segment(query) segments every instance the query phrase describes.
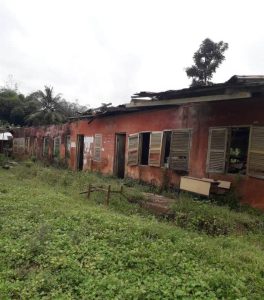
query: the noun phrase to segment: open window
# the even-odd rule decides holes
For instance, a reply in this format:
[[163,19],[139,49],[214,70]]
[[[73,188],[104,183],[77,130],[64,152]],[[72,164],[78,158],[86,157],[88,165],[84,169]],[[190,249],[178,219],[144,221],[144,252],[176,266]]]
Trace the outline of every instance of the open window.
[[172,132],[170,131],[165,131],[163,134],[163,143],[162,156],[162,160],[161,164],[166,168],[170,167],[169,166],[170,151],[171,141],[171,136]]
[[207,172],[218,173],[225,173],[245,175],[248,174],[252,176],[264,177],[264,127],[258,126],[248,127],[244,127],[215,128],[211,128],[209,132],[208,159],[207,157]]
[[228,173],[239,174],[246,174],[247,168],[248,152],[249,140],[250,128],[248,127],[237,127],[233,128],[230,128],[230,138],[228,151],[227,156],[228,154],[228,167],[227,169]]
[[148,165],[149,159],[150,140],[150,132],[143,132],[145,133],[140,133],[140,165]]

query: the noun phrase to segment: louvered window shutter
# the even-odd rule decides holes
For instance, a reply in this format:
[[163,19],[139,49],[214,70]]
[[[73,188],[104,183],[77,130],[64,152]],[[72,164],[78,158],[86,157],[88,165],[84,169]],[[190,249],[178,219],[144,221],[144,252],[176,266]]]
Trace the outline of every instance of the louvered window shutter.
[[256,126],[255,126],[251,128],[250,141],[249,151],[248,164],[248,173],[250,176],[261,177],[259,178],[264,178],[264,127]]
[[228,129],[226,128],[210,128],[209,133],[209,143],[208,147],[207,164],[207,172],[218,173],[225,173],[226,159],[227,140],[228,136]]
[[191,143],[191,130],[189,129],[185,129],[181,130],[178,130],[172,131],[171,140],[170,152],[169,167],[174,170],[183,171],[188,171],[189,167],[189,158]]
[[152,166],[160,167],[161,159],[162,148],[163,132],[152,132],[150,136],[150,140],[149,157],[149,165]]
[[93,159],[96,161],[100,161],[101,160],[101,156],[102,140],[102,135],[100,134],[95,134],[94,145],[94,155]]
[[128,165],[133,166],[138,164],[139,148],[139,134],[131,134],[133,135],[129,135],[128,140]]

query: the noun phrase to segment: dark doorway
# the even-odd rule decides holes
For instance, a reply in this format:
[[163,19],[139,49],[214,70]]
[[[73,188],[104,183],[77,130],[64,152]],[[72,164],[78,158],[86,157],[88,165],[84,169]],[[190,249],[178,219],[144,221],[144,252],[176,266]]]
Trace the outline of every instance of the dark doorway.
[[84,144],[84,135],[77,135],[77,141],[76,156],[77,162],[76,160],[77,166],[77,170],[83,170],[83,160]]
[[115,175],[120,178],[124,178],[125,172],[125,150],[126,138],[126,134],[120,133],[118,134],[116,134],[116,143],[115,162]]

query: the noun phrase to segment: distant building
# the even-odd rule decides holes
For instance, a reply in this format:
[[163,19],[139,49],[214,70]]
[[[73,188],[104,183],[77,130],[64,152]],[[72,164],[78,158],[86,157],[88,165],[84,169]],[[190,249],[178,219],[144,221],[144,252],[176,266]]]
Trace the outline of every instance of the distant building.
[[8,154],[10,149],[12,148],[12,141],[13,137],[11,133],[6,131],[6,129],[1,129],[0,127],[0,153],[3,153]]

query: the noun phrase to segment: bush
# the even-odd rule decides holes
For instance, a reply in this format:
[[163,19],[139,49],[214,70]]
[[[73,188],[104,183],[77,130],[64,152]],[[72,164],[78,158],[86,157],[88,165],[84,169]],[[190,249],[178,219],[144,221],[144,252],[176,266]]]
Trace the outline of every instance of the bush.
[[255,217],[246,213],[232,211],[229,207],[225,206],[220,207],[208,201],[195,201],[187,194],[181,194],[179,198],[175,203],[172,208],[175,215],[175,223],[181,227],[193,230],[204,232],[210,235],[226,235],[232,233],[241,233],[251,231],[251,232],[263,230],[264,226],[264,219],[258,218],[256,215]]
[[6,164],[7,160],[6,156],[4,154],[0,154],[0,166],[4,166]]
[[227,206],[232,209],[237,210],[239,210],[241,205],[240,202],[241,198],[237,193],[235,189],[231,189],[229,192],[223,195],[216,195],[213,200],[217,205],[222,206]]

